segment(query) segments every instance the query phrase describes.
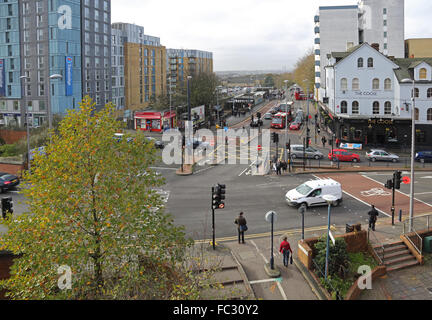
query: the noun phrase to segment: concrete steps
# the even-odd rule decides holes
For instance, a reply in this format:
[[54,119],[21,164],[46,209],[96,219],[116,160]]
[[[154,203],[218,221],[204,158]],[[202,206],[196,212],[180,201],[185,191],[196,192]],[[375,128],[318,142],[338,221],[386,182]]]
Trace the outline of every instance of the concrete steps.
[[417,260],[411,253],[406,245],[401,241],[383,245],[385,246],[378,245],[374,245],[373,247],[378,255],[383,261],[384,264],[387,268],[388,272],[414,266],[420,264]]

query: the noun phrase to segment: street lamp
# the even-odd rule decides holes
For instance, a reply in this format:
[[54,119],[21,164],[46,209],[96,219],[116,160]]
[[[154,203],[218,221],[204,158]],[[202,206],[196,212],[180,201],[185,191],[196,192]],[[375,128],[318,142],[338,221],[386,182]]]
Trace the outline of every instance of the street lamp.
[[[26,116],[27,144],[27,163],[29,174],[31,169],[30,160],[30,138],[29,119],[29,107],[27,104],[26,96],[25,91],[21,91],[25,94],[23,94],[24,106],[26,111]],[[31,77],[27,76],[20,76],[20,80],[24,80],[24,89],[25,87],[25,82]]]
[[[51,97],[51,82],[50,80],[58,79],[62,79],[64,77],[60,74],[52,74],[54,75],[50,75],[49,80],[47,94],[48,92],[48,120],[49,128],[51,131],[52,127],[52,116]],[[51,135],[50,136],[51,138]]]
[[[287,84],[289,80],[284,80],[285,86],[285,113],[286,111],[285,120],[285,146],[287,145],[288,139],[287,137],[288,133],[288,111],[287,94]],[[285,160],[288,161],[287,156],[288,156],[288,152],[285,147]]]
[[410,233],[412,230],[412,222],[414,211],[414,169],[415,147],[415,79],[406,78],[401,81],[403,83],[411,83],[413,84],[412,95],[412,109],[411,113],[412,129],[411,162],[411,177],[410,190],[409,223],[409,227]]
[[190,96],[190,85],[189,83],[191,78],[192,80],[192,76],[187,76],[187,93],[188,109],[188,121],[191,121],[191,113]]
[[265,216],[265,220],[271,224],[271,251],[270,266],[271,270],[274,270],[274,263],[273,244],[273,236],[274,224],[277,220],[277,213],[273,211],[269,211]]
[[170,114],[170,118],[169,122],[170,121],[169,126],[170,130],[172,127],[172,119],[171,115],[172,109],[172,99],[171,97],[172,79],[173,78],[169,77],[169,102],[170,108],[169,106]]
[[309,86],[307,82],[308,82],[308,79],[304,79],[303,81],[306,85],[307,93],[307,121],[306,119],[307,126],[308,128],[309,122]]
[[328,194],[329,195],[324,195],[323,198],[328,204],[328,218],[327,237],[326,253],[325,268],[325,280],[327,281],[328,270],[329,250],[330,229],[331,213],[331,207],[334,202],[338,200],[337,199],[335,196]]

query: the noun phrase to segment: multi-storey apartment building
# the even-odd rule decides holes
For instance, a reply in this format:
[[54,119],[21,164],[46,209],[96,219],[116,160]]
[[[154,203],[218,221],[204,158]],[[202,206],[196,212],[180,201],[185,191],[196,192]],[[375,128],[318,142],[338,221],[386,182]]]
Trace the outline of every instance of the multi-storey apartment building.
[[432,38],[417,38],[413,39],[409,39],[405,40],[405,57],[408,58],[419,58],[432,57]]
[[67,109],[76,108],[84,95],[90,95],[97,103],[97,107],[101,107],[111,99],[111,54],[110,1],[106,0],[30,0],[10,0],[0,2],[0,66],[3,65],[3,70],[0,74],[0,120],[3,125],[13,124],[24,125],[27,106],[31,117],[31,123],[36,126],[46,123],[49,106],[53,114],[65,114]]
[[112,101],[116,108],[116,110],[124,110],[125,104],[125,94],[124,59],[124,43],[126,38],[121,30],[117,29],[112,29],[112,48],[111,46],[112,54]]
[[151,99],[156,99],[158,96],[167,94],[166,87],[166,48],[160,44],[160,38],[147,35],[144,34],[144,28],[133,24],[123,23],[113,23],[112,28],[120,31],[124,40],[124,81],[125,109],[133,111],[141,110],[149,106]]
[[344,51],[348,50],[353,47],[366,42],[370,44],[375,43],[379,45],[380,52],[388,56],[393,56],[397,58],[402,58],[405,56],[404,43],[404,0],[361,0],[358,5],[340,6],[327,6],[319,7],[319,12],[315,17],[315,86],[316,90],[315,95],[318,100],[323,101],[327,100],[324,94],[327,85],[326,81],[325,69],[331,52]]
[[167,60],[168,82],[171,82],[171,86],[173,89],[179,86],[183,86],[188,76],[193,76],[202,73],[213,73],[213,54],[209,52],[197,50],[173,49],[167,49]]

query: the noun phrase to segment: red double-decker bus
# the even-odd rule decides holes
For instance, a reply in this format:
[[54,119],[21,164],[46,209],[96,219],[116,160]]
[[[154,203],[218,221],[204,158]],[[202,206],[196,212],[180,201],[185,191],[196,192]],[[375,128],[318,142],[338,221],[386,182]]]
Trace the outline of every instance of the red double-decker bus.
[[284,129],[286,124],[286,120],[287,114],[283,112],[279,112],[272,117],[271,128],[280,129]]

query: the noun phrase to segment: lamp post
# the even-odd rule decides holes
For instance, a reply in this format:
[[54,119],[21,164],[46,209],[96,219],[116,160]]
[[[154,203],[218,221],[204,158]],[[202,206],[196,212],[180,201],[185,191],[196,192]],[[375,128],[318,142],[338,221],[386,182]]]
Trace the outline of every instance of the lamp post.
[[[288,133],[288,106],[286,98],[287,98],[287,82],[290,80],[284,80],[285,86],[285,110],[286,114],[285,119],[285,146],[287,145],[288,139],[287,137]],[[285,161],[288,161],[287,156],[288,156],[288,152],[285,147]]]
[[171,93],[172,79],[173,78],[169,77],[169,102],[170,108],[169,106],[170,114],[170,121],[169,119],[170,123],[169,127],[171,130],[172,126],[172,119],[171,115],[172,109],[172,100]]
[[409,217],[409,231],[412,232],[412,222],[414,211],[414,170],[415,148],[415,80],[407,78],[400,81],[403,83],[413,83],[412,96],[412,101],[411,120],[412,124],[411,125],[412,129],[411,154],[411,169],[410,174],[411,172],[410,194]]
[[[60,74],[54,74],[49,76],[47,95],[48,93],[48,109],[47,107],[48,118],[49,130],[51,131],[52,129],[52,114],[51,97],[52,93],[51,92],[51,80],[56,79],[61,79],[64,77]],[[50,134],[50,143],[51,141],[51,133]]]
[[30,79],[30,77],[26,76],[20,76],[20,80],[24,80],[24,86],[23,84],[24,90],[22,91],[23,93],[23,98],[26,115],[26,119],[27,141],[27,164],[29,173],[31,172],[30,157],[30,138],[29,119],[29,106],[27,105],[27,101],[25,91],[25,83],[27,79]]
[[302,81],[306,84],[307,94],[307,118],[306,122],[308,128],[309,126],[309,85],[307,84],[308,80],[306,79],[305,79]]
[[330,195],[324,195],[323,198],[328,204],[328,217],[327,236],[326,254],[325,267],[325,279],[327,282],[328,270],[329,250],[330,231],[331,211],[331,207],[334,202],[338,200],[337,199],[335,196],[328,194]]
[[271,270],[274,270],[274,263],[273,244],[273,236],[274,224],[277,220],[277,213],[273,211],[269,211],[265,216],[265,220],[271,224],[271,251],[270,266]]
[[191,113],[190,96],[190,79],[192,79],[192,76],[187,76],[187,94],[188,110],[188,121],[191,121]]

